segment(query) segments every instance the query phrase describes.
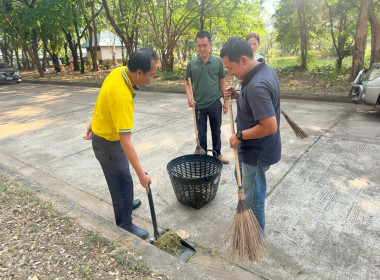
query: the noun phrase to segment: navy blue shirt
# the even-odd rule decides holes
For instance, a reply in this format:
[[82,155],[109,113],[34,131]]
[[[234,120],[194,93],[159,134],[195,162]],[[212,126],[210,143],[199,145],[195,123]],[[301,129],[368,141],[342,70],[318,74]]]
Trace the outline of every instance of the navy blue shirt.
[[246,140],[242,140],[238,147],[239,157],[243,162],[250,165],[257,166],[259,161],[261,166],[268,166],[278,162],[281,158],[280,118],[280,89],[277,75],[272,67],[266,65],[264,59],[259,59],[260,63],[251,70],[242,81],[242,88],[237,103],[237,130],[242,131],[251,128],[258,124],[258,121],[267,117],[276,116],[278,128],[275,133],[262,138]]

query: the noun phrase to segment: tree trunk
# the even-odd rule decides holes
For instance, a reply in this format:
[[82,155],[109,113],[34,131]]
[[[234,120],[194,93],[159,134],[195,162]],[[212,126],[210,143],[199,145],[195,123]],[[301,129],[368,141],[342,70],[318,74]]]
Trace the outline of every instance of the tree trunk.
[[301,70],[306,70],[307,68],[307,37],[306,26],[305,17],[304,4],[303,0],[295,0],[297,8],[297,12],[299,21],[300,40],[301,56]]
[[94,1],[95,0],[92,0],[91,2],[90,0],[91,6],[92,24],[94,36],[94,42],[93,59],[93,71],[99,71],[99,69],[97,59],[97,50],[98,46],[97,35],[97,29],[95,21]]
[[356,33],[354,39],[355,42],[352,51],[352,65],[350,77],[350,81],[354,80],[358,73],[364,66],[364,59],[366,44],[367,35],[368,27],[367,21],[368,15],[369,0],[362,0],[361,2],[359,16],[357,23]]
[[33,56],[31,56],[33,62],[36,66],[40,75],[40,77],[44,77],[44,72],[41,65],[39,58],[38,49],[38,37],[37,32],[34,28],[32,31],[32,46]]
[[379,21],[374,12],[373,0],[370,0],[369,7],[368,5],[369,20],[371,27],[371,50],[370,64],[371,66],[373,62],[380,62],[380,25]]
[[63,30],[67,39],[67,41],[69,45],[70,50],[72,54],[73,60],[74,71],[78,71],[80,70],[78,61],[78,57],[77,50],[78,44],[77,44],[73,41],[71,33],[67,32],[64,30]]
[[84,74],[85,73],[84,60],[82,50],[80,43],[80,40],[82,36],[80,36],[79,31],[78,25],[76,21],[75,20],[74,24],[76,32],[77,38],[77,44],[79,47],[80,56],[81,62],[81,74]]
[[202,0],[201,7],[200,22],[200,31],[203,31],[204,29],[205,18],[204,11],[205,0]]
[[[93,34],[93,28],[88,18],[87,17],[86,13],[85,0],[82,0],[81,3],[83,13],[84,17],[89,33],[89,49],[92,61],[96,60],[96,52],[94,55],[93,42],[92,44]],[[94,61],[93,63],[93,71],[94,69]],[[88,56],[87,57],[88,59]]]
[[24,69],[30,69],[31,67],[29,61],[28,55],[26,49],[25,50],[24,45],[22,45],[22,59],[24,67]]
[[0,51],[1,49],[3,59],[5,63],[9,64],[8,55],[8,43],[5,36],[4,35],[3,42],[5,43],[1,44],[0,42]]

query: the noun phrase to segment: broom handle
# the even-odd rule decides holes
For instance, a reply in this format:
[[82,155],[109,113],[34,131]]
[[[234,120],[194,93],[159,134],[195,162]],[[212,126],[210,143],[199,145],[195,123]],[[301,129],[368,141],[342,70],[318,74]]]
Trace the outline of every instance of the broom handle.
[[[237,148],[234,148],[235,165],[237,178],[238,183],[238,187],[240,188],[242,187],[240,169],[240,164],[239,164]],[[234,136],[235,132],[235,129],[233,116],[232,107],[232,103],[231,96],[228,101],[229,103],[229,112],[230,118],[231,132]]]
[[[195,133],[196,136],[197,146],[200,146],[198,135],[198,133],[196,121],[195,107],[192,107],[193,117]],[[193,102],[194,100],[192,86],[191,79],[189,76],[188,80],[189,88],[191,95]]]

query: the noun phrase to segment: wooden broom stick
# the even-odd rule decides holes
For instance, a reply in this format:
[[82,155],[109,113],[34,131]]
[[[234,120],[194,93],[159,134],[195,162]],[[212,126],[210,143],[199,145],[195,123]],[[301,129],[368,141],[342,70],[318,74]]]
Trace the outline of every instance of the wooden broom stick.
[[[195,111],[195,107],[192,107],[192,111],[193,115],[194,126],[196,138],[196,148],[194,152],[194,154],[206,154],[206,153],[202,147],[200,146],[200,142],[199,140],[197,127]],[[191,78],[189,76],[188,80],[189,88],[191,95],[193,102],[194,100],[192,86]]]
[[[237,149],[234,147],[235,162],[238,185],[238,206],[230,230],[230,234],[229,238],[230,242],[228,248],[227,255],[229,258],[241,261],[256,261],[267,256],[267,252],[262,234],[261,233],[261,228],[251,209],[245,200],[245,196],[241,181],[240,167],[238,157]],[[232,110],[231,97],[229,100],[229,107],[231,130],[232,134],[235,134],[235,130]]]

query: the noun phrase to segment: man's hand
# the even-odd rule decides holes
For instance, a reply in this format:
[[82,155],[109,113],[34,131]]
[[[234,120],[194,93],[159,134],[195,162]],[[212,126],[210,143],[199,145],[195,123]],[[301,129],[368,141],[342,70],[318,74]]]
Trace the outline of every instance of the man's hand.
[[84,141],[85,140],[89,140],[92,139],[92,127],[91,129],[92,122],[88,125],[85,136],[83,136]]
[[228,100],[224,100],[223,109],[223,114],[226,114],[228,111],[229,105],[229,101]]
[[147,174],[144,173],[139,176],[140,184],[146,189],[146,193],[149,194],[149,189],[148,185],[152,184],[151,179]]
[[239,94],[238,93],[235,89],[234,87],[230,86],[229,86],[224,89],[223,96],[225,101],[229,100],[230,96],[231,98],[232,99],[237,99]]
[[238,146],[241,142],[241,141],[237,139],[236,135],[235,134],[233,135],[229,138],[230,146],[230,147],[234,149],[238,147]]
[[193,100],[195,99],[190,98],[192,99],[188,99],[188,103],[189,107],[195,107],[195,103],[197,103]]

